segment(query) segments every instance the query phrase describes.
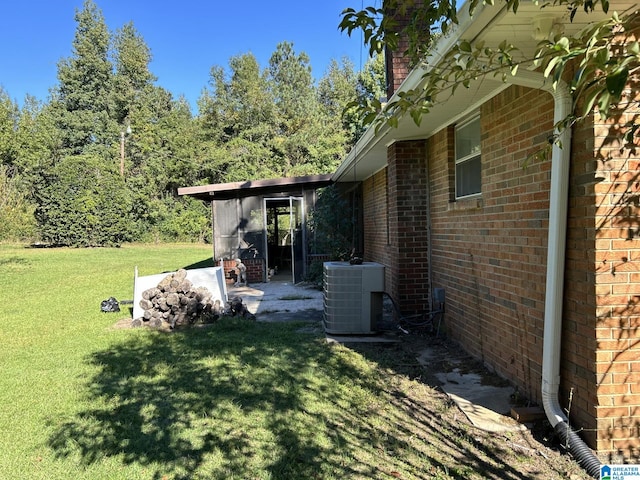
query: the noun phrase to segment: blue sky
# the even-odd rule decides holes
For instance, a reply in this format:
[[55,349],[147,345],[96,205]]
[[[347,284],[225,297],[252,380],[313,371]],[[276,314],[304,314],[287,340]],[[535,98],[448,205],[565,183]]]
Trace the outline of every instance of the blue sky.
[[[302,0],[281,0],[267,1],[245,0],[234,2],[215,0],[93,0],[103,14],[108,27],[112,32],[131,21],[151,50],[153,58],[150,69],[158,78],[157,84],[167,89],[177,97],[182,93],[193,106],[208,81],[210,68],[215,65],[226,67],[231,56],[252,52],[264,68],[279,42],[292,41],[296,52],[306,52],[310,58],[313,74],[316,79],[322,76],[331,59],[350,58],[357,70],[368,58],[359,34],[351,38],[338,30],[342,9],[349,7],[360,9],[364,0],[324,0],[317,2]],[[47,101],[49,89],[57,83],[57,64],[59,60],[70,56],[76,27],[75,11],[82,8],[83,0],[25,0],[1,2],[0,11],[0,84],[12,99],[22,104],[26,93]],[[368,1],[365,6],[376,2]]]

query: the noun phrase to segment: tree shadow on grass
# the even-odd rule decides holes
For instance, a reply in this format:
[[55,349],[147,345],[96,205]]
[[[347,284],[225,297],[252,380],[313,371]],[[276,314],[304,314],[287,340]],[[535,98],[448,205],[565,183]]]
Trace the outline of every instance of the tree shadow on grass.
[[[590,478],[570,457],[560,454],[556,444],[538,436],[542,430],[536,432],[527,430],[501,433],[483,431],[473,426],[442,390],[438,374],[450,371],[454,366],[479,374],[488,385],[499,384],[505,381],[491,372],[480,362],[465,353],[459,346],[431,333],[415,332],[397,343],[377,344],[349,344],[351,348],[378,365],[379,369],[392,372],[393,376],[403,379],[404,387],[395,387],[389,382],[389,394],[394,405],[409,417],[409,422],[402,415],[396,421],[399,434],[422,436],[439,450],[437,457],[447,472],[446,478],[464,479],[469,478],[484,478],[506,480],[524,480],[560,478]],[[437,356],[427,364],[420,363],[417,358],[428,346]]]
[[[119,456],[124,464],[137,464],[157,469],[156,477],[169,474],[174,478],[227,478],[253,475],[262,468],[269,468],[269,456],[260,441],[252,437],[252,425],[245,423],[260,418],[260,430],[259,434],[272,440],[290,455],[294,445],[297,449],[296,454],[308,459],[311,469],[320,452],[313,442],[304,443],[295,429],[288,427],[284,412],[303,410],[295,383],[296,376],[314,357],[302,358],[284,341],[287,336],[270,335],[262,326],[236,319],[216,328],[186,330],[172,334],[150,333],[127,340],[107,350],[94,353],[88,360],[100,370],[87,383],[86,409],[59,427],[50,439],[50,445],[59,457],[70,458],[79,454],[83,465],[98,463],[106,456]],[[257,454],[261,457],[254,468],[250,459]],[[269,412],[270,418],[261,418],[263,412]]]
[[213,258],[207,258],[205,259],[183,267],[181,267],[188,270],[192,269],[196,269],[207,268],[216,266],[215,262],[214,262]]
[[[97,369],[95,376],[86,380],[86,397],[80,412],[62,424],[56,422],[49,444],[57,457],[88,466],[101,463],[106,457],[116,457],[123,465],[146,470],[152,478],[193,479],[266,478],[289,479],[326,478],[382,478],[390,476],[424,479],[448,471],[446,478],[466,478],[469,470],[489,472],[490,477],[506,479],[522,478],[516,470],[498,464],[496,453],[475,445],[466,432],[446,422],[435,408],[418,404],[383,381],[376,366],[348,348],[329,345],[316,336],[297,332],[295,324],[261,324],[239,319],[225,319],[211,328],[186,330],[170,334],[148,332],[137,334],[108,349],[92,354],[88,360]],[[441,452],[434,451],[429,441],[436,437],[461,463],[458,475],[441,461]]]

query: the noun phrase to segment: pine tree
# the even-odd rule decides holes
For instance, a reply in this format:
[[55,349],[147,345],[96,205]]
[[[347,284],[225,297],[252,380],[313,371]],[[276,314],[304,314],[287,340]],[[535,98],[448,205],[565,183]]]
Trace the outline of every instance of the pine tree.
[[74,39],[72,56],[59,62],[58,67],[58,76],[59,84],[54,94],[54,106],[58,116],[57,125],[62,135],[62,145],[66,154],[76,154],[85,153],[90,150],[104,152],[113,142],[113,138],[117,131],[115,124],[111,121],[109,108],[113,81],[113,67],[109,59],[110,36],[102,14],[91,0],[85,0],[82,10],[76,12],[75,18],[77,27]]

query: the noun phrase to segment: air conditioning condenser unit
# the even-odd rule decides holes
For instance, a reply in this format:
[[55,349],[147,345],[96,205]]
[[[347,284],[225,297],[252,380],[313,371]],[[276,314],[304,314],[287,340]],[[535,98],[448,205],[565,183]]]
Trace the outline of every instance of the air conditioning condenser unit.
[[376,333],[376,325],[382,317],[382,310],[384,286],[384,265],[373,262],[364,262],[358,265],[353,265],[348,262],[324,262],[324,325],[326,333],[335,334],[367,334]]

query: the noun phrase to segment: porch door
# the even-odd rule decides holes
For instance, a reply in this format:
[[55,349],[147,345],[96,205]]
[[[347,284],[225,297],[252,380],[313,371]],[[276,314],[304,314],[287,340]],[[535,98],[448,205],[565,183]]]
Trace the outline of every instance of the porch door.
[[293,282],[298,283],[302,281],[304,277],[306,250],[304,247],[306,244],[306,240],[304,210],[304,203],[302,197],[289,197],[290,207],[290,228],[292,268]]
[[305,273],[306,249],[306,236],[303,197],[287,197],[264,198],[265,253],[267,252],[267,264],[269,268],[277,267],[279,272],[275,280],[283,280],[288,276],[291,281],[297,283],[303,280]]

